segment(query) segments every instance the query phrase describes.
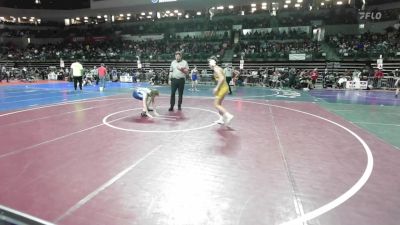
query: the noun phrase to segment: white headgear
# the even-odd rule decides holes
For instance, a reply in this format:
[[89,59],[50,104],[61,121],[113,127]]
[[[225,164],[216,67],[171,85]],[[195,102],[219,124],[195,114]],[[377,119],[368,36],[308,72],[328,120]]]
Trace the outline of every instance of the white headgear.
[[216,62],[214,59],[210,59],[209,61],[209,65],[212,66],[216,66],[217,63]]
[[217,64],[217,58],[215,56],[211,56],[208,60],[209,62],[209,66],[216,66]]

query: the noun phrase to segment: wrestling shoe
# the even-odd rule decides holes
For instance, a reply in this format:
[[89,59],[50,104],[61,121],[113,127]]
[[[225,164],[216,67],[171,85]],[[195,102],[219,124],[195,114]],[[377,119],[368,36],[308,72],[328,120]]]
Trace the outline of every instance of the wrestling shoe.
[[224,125],[229,126],[231,122],[231,120],[232,120],[234,116],[232,114],[228,113],[226,113],[223,118],[224,124]]
[[214,122],[217,124],[223,125],[224,123],[224,119],[225,118],[221,117],[216,121]]

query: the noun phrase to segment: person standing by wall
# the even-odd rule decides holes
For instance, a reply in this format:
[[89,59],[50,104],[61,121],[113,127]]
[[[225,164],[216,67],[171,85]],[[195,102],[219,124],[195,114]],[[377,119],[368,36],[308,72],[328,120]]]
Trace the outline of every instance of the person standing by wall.
[[395,74],[395,78],[396,80],[394,85],[396,89],[395,94],[395,98],[398,98],[398,96],[400,89],[400,78],[399,74]]
[[294,88],[296,84],[296,69],[293,67],[291,67],[288,73],[289,73],[289,82],[288,84],[289,88]]
[[170,67],[169,82],[171,86],[171,91],[170,106],[169,111],[173,111],[175,104],[175,96],[177,89],[179,94],[178,103],[178,110],[181,110],[185,81],[185,77],[189,72],[189,68],[188,63],[184,60],[182,58],[182,54],[179,50],[175,54],[175,60],[173,61],[172,62]]
[[381,88],[382,80],[382,79],[384,76],[384,74],[382,70],[378,68],[375,73],[374,75],[374,79],[376,82],[376,88],[379,88],[377,89]]
[[197,66],[195,66],[193,70],[192,68],[191,75],[192,87],[191,91],[198,91],[197,87],[198,81],[198,73]]
[[83,67],[81,63],[80,63],[76,60],[75,62],[71,64],[71,73],[73,77],[74,85],[74,89],[77,90],[77,83],[79,83],[79,87],[81,91],[82,89],[82,85]]
[[7,72],[6,66],[4,65],[2,66],[1,67],[0,81],[1,83],[3,79],[6,78],[7,83],[9,82],[9,78]]
[[100,84],[99,83],[98,70],[98,69],[95,65],[91,71],[90,69],[90,73],[87,74],[90,74],[91,79],[96,81],[96,85]]
[[316,67],[314,70],[310,72],[311,81],[311,85],[312,89],[315,89],[315,85],[319,75],[318,70]]
[[226,76],[226,81],[228,85],[229,89],[229,95],[233,94],[232,93],[231,87],[230,83],[232,79],[232,67],[233,66],[229,65],[224,69],[225,78]]
[[102,63],[98,69],[97,70],[99,82],[100,83],[99,90],[102,91],[104,90],[105,86],[105,81],[107,74],[107,70],[103,63]]

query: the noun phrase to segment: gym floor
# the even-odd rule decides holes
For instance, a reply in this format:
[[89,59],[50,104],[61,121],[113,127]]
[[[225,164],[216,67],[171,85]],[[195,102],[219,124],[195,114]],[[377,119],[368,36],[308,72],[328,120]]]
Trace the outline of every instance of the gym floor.
[[212,86],[200,86],[198,92],[189,91],[189,85],[185,89],[182,111],[169,112],[169,86],[157,86],[162,95],[156,99],[160,116],[154,119],[140,118],[141,102],[131,98],[132,88],[148,84],[108,83],[104,92],[99,92],[95,86],[84,87],[84,91],[74,91],[71,82],[0,85],[0,181],[0,209],[11,208],[24,215],[42,219],[42,224],[78,225],[82,224],[155,225],[247,225],[251,224],[264,225],[302,224],[317,225],[373,225],[378,224],[397,225],[400,218],[400,165],[397,161],[400,157],[400,100],[394,98],[394,92],[380,91],[320,89],[308,91],[254,87],[236,87],[222,104],[235,116],[229,128],[213,123],[219,117],[213,106]]

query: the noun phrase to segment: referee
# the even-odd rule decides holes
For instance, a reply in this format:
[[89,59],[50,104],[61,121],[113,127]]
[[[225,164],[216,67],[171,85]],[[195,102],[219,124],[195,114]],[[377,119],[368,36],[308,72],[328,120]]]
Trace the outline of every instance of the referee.
[[169,82],[171,85],[171,91],[170,106],[169,111],[173,111],[174,110],[175,102],[175,96],[177,89],[178,91],[179,96],[178,103],[178,110],[181,110],[182,100],[183,95],[186,76],[189,72],[189,68],[188,63],[184,60],[182,60],[182,54],[179,50],[175,54],[175,60],[173,61],[172,62],[170,67]]

